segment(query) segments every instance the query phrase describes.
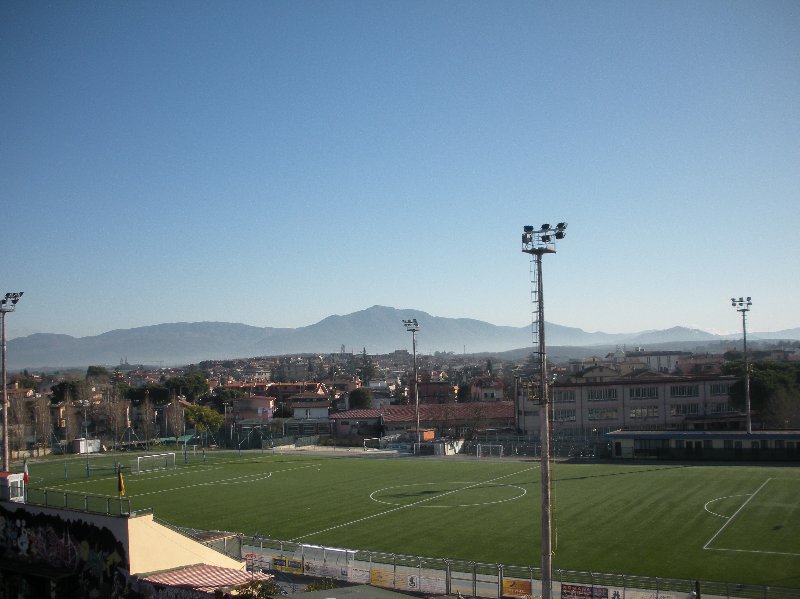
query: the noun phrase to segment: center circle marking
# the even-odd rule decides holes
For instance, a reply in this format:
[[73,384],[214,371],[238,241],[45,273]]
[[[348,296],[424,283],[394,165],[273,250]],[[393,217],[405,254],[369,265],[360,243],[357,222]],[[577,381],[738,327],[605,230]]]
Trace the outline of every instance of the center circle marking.
[[[412,483],[387,487],[373,491],[369,496],[372,501],[392,506],[403,507],[442,508],[483,506],[503,503],[513,501],[520,499],[527,494],[527,490],[522,487],[510,484],[500,484],[488,483],[495,487],[504,487],[518,492],[515,496],[500,500],[448,505],[426,505],[430,501],[435,501],[440,497],[444,495],[455,494],[470,490],[479,487],[480,483],[459,481],[452,481],[447,483]],[[379,495],[384,492],[396,489],[402,489],[406,488],[439,485],[465,485],[464,487],[451,489],[443,492],[438,496],[420,500],[406,504],[380,499]]]

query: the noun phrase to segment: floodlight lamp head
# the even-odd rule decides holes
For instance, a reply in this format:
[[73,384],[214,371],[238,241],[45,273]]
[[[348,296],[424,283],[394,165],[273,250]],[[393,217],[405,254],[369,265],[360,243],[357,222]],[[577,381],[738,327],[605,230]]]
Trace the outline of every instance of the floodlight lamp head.
[[546,223],[541,225],[541,231],[546,231],[550,230],[550,224]]
[[529,225],[526,226],[525,225],[523,231],[526,233],[533,233],[534,229],[534,227]]
[[552,239],[550,235],[543,235],[541,236],[541,240],[543,243],[547,243],[551,242],[551,238]]
[[556,229],[561,230],[563,230],[567,228],[567,223],[565,222],[560,222],[556,225]]
[[562,239],[565,237],[565,233],[563,229],[561,230],[557,230],[557,232],[555,234],[555,238],[558,239]]

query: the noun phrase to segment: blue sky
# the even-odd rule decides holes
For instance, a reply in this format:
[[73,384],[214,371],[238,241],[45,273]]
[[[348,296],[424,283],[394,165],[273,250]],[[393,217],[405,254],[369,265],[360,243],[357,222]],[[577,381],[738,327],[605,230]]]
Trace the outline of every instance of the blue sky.
[[529,260],[519,245],[523,225],[568,221],[568,236],[544,263],[546,320],[591,331],[624,332],[684,325],[727,334],[742,328],[729,297],[751,294],[750,330],[773,331],[799,326],[800,283],[800,2],[543,2],[303,1],[245,2],[5,2],[0,5],[0,166],[3,244],[0,290],[26,292],[7,324],[9,337],[47,331],[85,337],[113,329],[182,321],[230,321],[262,326],[297,327],[378,304],[522,327],[530,322]]

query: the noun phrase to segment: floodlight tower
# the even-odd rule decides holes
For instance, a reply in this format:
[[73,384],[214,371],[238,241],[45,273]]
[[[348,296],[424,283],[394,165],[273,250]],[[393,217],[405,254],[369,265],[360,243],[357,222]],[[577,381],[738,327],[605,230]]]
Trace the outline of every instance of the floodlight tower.
[[417,443],[415,449],[415,453],[419,452],[420,436],[419,398],[418,391],[418,377],[417,370],[416,347],[416,332],[419,331],[419,325],[416,319],[405,319],[402,321],[405,326],[407,331],[412,333],[413,368],[414,380],[415,411],[416,421],[416,431]]
[[566,222],[560,222],[553,228],[548,224],[544,224],[536,231],[533,226],[525,226],[522,235],[522,252],[531,254],[535,268],[531,269],[533,316],[532,322],[533,344],[533,353],[536,358],[533,379],[538,377],[540,412],[541,468],[541,549],[542,595],[543,599],[552,599],[552,552],[550,470],[550,423],[546,360],[545,331],[542,273],[542,255],[556,252],[555,241],[565,238]]
[[745,371],[745,400],[746,422],[746,427],[748,435],[752,433],[750,393],[750,374],[749,361],[747,351],[746,322],[746,314],[749,310],[752,304],[751,297],[747,297],[731,298],[731,304],[742,316],[743,340],[743,347]]
[[8,402],[6,374],[6,344],[5,317],[7,313],[15,311],[16,305],[22,296],[24,292],[11,292],[5,294],[4,298],[0,301],[0,325],[2,341],[2,413],[3,435],[3,446],[2,467],[4,472],[8,472],[10,467],[9,454]]

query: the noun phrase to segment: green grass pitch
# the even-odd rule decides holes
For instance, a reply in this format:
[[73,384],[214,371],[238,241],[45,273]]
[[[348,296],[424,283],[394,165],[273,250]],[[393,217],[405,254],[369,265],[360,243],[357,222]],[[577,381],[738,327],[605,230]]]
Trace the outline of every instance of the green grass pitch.
[[[514,565],[540,565],[540,474],[538,460],[363,457],[260,453],[218,452],[177,457],[176,469],[137,474],[130,471],[131,454],[91,456],[92,476],[86,477],[85,459],[54,459],[30,464],[30,486],[115,497],[118,489],[112,466],[115,459],[123,463],[126,493],[134,510],[152,508],[157,517],[179,526],[230,531],[282,540],[366,550]],[[792,587],[800,587],[800,469],[792,467],[713,465],[555,463],[552,468],[553,576],[561,569]]]

